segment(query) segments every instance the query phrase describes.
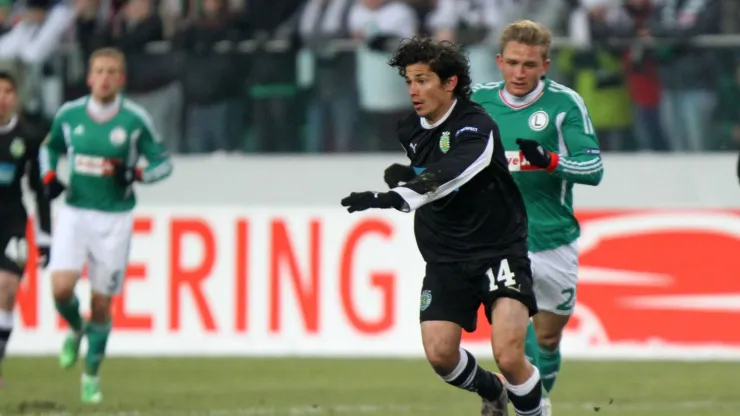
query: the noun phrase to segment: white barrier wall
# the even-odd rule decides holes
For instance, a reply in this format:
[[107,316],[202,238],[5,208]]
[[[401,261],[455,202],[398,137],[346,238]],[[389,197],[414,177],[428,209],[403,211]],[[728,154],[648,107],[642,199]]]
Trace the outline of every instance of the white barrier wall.
[[[347,156],[343,155],[323,156],[256,156],[252,157],[215,155],[206,157],[181,157],[176,159],[174,175],[165,182],[152,187],[142,186],[136,189],[143,205],[193,204],[218,206],[229,205],[250,206],[334,206],[346,194],[355,190],[384,189],[383,170],[391,163],[408,163],[401,151],[396,156]],[[682,155],[642,154],[604,155],[605,175],[600,187],[576,187],[577,205],[590,208],[740,207],[740,188],[736,174],[737,155],[729,152],[696,156]]]
[[[383,189],[382,170],[388,164],[403,158],[337,156],[324,158],[207,158],[177,159],[173,178],[160,185],[139,188],[139,202],[131,261],[123,295],[116,301],[113,337],[108,347],[113,354],[139,355],[202,354],[377,356],[422,356],[418,326],[419,287],[425,270],[414,241],[411,215],[394,212],[376,212],[349,215],[337,203],[350,190]],[[568,327],[562,351],[569,357],[740,359],[740,304],[740,265],[733,259],[740,246],[740,215],[734,154],[696,157],[606,156],[606,177],[600,188],[581,188],[576,196],[582,223],[580,284],[575,318]],[[41,354],[57,352],[64,332],[52,305],[48,276],[32,267],[22,286],[11,354]],[[468,348],[487,352],[488,326],[481,315],[478,331],[465,337]],[[88,300],[85,281],[77,290],[84,304]]]

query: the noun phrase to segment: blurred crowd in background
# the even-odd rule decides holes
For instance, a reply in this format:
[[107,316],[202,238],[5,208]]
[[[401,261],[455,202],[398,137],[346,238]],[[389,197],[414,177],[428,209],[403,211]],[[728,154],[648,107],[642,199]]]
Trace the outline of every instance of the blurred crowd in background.
[[549,77],[578,91],[586,102],[603,148],[607,151],[708,151],[740,148],[740,0],[0,0],[0,69],[8,70],[20,77],[25,114],[47,124],[63,101],[86,95],[86,62],[93,49],[104,46],[117,46],[127,55],[127,96],[148,109],[172,153],[196,154],[218,152],[280,152],[303,153],[400,151],[395,134],[395,120],[411,109],[403,79],[385,63],[400,39],[424,34],[464,44],[470,56],[474,83],[500,80],[495,60],[499,34],[508,23],[529,18],[549,26],[555,36]]

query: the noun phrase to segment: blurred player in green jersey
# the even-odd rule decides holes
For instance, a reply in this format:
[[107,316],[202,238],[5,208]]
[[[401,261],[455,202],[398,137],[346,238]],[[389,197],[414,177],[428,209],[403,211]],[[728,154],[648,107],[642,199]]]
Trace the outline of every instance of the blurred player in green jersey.
[[578,257],[577,240],[580,235],[580,226],[574,215],[572,189],[575,184],[598,185],[602,179],[603,169],[598,142],[586,107],[581,97],[574,91],[547,78],[546,72],[550,64],[549,55],[551,36],[549,29],[535,22],[525,20],[513,23],[506,28],[500,39],[500,53],[496,59],[505,81],[475,85],[472,99],[482,105],[498,124],[505,149],[509,168],[523,195],[529,219],[529,248],[534,278],[534,289],[539,311],[530,325],[525,349],[528,357],[540,370],[544,390],[543,401],[543,415],[552,415],[549,393],[552,389],[560,367],[559,346],[564,328],[573,312],[577,293]]
[[[99,403],[102,399],[98,375],[111,328],[111,297],[121,292],[127,266],[134,218],[132,211],[136,204],[133,186],[134,182],[153,183],[168,177],[172,170],[170,158],[146,110],[122,96],[120,92],[125,80],[125,59],[120,51],[108,48],[95,51],[90,59],[88,79],[92,94],[63,105],[56,114],[49,135],[40,150],[40,163],[46,191],[52,200],[66,190],[65,201],[56,218],[52,244],[60,248],[52,253],[49,267],[52,272],[53,294],[58,311],[71,328],[65,339],[60,357],[60,367],[69,369],[76,363],[82,338],[86,337],[88,345],[81,388],[82,402]],[[91,315],[89,323],[81,318],[78,301],[74,291],[85,262],[91,287]],[[66,186],[60,181],[55,172],[60,155],[66,155],[69,173]],[[141,155],[148,163],[144,170],[137,165]]]

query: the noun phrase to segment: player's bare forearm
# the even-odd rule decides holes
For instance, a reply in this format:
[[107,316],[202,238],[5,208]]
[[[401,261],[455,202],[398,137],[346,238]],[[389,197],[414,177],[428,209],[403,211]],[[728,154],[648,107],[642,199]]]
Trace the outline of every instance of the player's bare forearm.
[[557,165],[552,173],[563,179],[573,183],[587,185],[596,186],[601,182],[603,175],[603,163],[600,155],[594,155],[582,154],[584,155],[564,156],[558,156]]

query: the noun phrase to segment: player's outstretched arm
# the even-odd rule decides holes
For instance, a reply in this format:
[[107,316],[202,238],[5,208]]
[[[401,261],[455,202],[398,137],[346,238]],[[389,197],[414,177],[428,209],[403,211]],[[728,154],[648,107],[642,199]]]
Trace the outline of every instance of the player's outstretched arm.
[[492,128],[479,128],[472,127],[468,130],[464,131],[454,138],[455,142],[448,154],[436,162],[426,167],[425,171],[401,186],[393,188],[390,192],[399,194],[403,199],[404,203],[400,210],[404,212],[411,212],[432,201],[443,198],[469,181],[476,175],[490,165],[493,156],[494,140]]
[[[428,203],[446,196],[466,183],[490,164],[493,156],[493,131],[489,128],[484,129],[472,128],[459,134],[455,139],[455,145],[451,148],[450,152],[438,161],[428,166],[425,171],[418,176],[409,179],[404,185],[396,186],[388,192],[366,192],[352,193],[341,201],[342,206],[346,207],[350,213],[378,207],[382,209],[392,208],[404,212],[411,212]],[[480,132],[484,131],[490,132],[488,136]]]

